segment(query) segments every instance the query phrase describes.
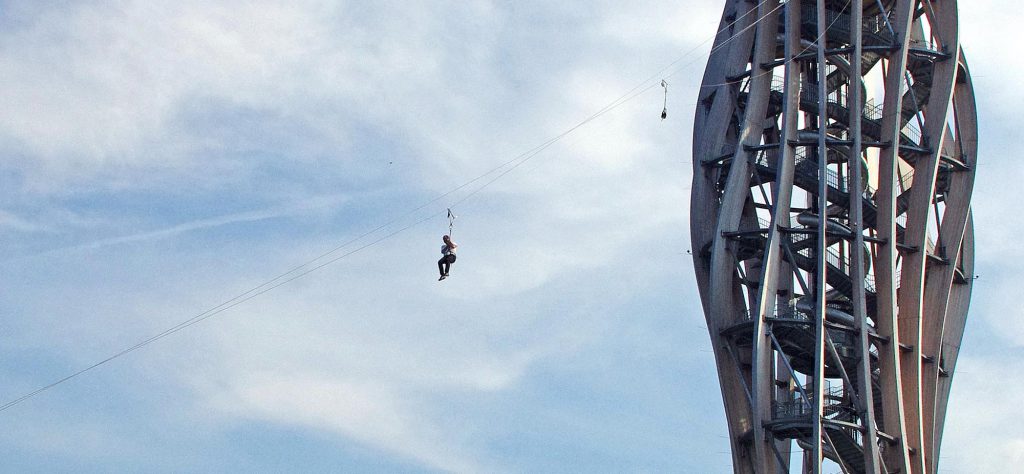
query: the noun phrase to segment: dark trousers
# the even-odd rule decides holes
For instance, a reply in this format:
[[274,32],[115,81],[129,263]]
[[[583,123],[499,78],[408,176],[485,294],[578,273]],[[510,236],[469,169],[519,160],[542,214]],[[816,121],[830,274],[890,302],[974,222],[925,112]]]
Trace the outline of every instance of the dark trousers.
[[438,261],[438,265],[439,271],[441,276],[447,275],[450,269],[451,264],[456,261],[456,254],[449,254],[444,256]]

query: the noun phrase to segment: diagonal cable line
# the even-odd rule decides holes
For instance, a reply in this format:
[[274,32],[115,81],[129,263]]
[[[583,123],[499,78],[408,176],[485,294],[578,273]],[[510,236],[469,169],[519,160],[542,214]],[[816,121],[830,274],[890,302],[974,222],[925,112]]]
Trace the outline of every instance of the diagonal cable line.
[[[333,248],[264,282],[160,332],[88,366],[0,405],[0,412],[7,410],[37,395],[102,366],[112,361],[201,322],[361,251],[442,215],[445,211],[433,213],[353,249],[339,254],[342,250],[371,235],[377,233],[439,201],[488,177],[493,176],[448,207],[452,208],[470,199],[481,191],[570,134],[657,86],[659,82],[649,83],[665,71],[680,63],[703,45],[757,9],[756,8],[732,21],[713,36],[687,51],[682,56],[638,84],[622,95],[574,125],[534,147],[400,215]],[[734,39],[734,35],[712,50],[722,47]],[[764,18],[757,20],[747,28],[751,28]],[[759,6],[769,0],[761,0]]]

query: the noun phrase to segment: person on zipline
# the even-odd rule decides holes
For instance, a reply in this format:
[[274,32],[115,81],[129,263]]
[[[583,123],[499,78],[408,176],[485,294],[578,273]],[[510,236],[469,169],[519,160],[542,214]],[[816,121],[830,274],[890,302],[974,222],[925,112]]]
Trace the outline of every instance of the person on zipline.
[[442,237],[444,244],[441,248],[442,257],[438,262],[438,266],[440,274],[440,277],[438,281],[444,280],[448,275],[451,264],[456,261],[456,250],[459,246],[453,242],[452,242],[449,235],[445,235]]

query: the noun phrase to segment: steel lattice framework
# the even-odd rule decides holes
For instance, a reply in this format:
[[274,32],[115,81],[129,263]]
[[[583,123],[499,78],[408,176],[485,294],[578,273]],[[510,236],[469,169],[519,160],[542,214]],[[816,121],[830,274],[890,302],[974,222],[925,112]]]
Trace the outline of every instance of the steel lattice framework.
[[970,76],[959,44],[956,0],[727,0],[719,31],[704,76],[695,118],[691,226],[696,275],[715,355],[727,417],[735,472],[790,472],[798,462],[803,472],[820,472],[826,458],[846,472],[936,473],[951,380],[966,319],[973,278],[973,233],[970,210],[977,146],[976,110]]

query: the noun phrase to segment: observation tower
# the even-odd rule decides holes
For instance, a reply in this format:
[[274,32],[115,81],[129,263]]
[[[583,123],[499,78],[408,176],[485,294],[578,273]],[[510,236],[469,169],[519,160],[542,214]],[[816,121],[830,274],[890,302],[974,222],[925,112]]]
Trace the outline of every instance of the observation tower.
[[691,233],[696,276],[714,352],[729,431],[734,469],[737,473],[823,472],[937,473],[947,403],[972,289],[974,257],[970,203],[977,155],[977,123],[972,83],[959,41],[956,0],[727,0],[699,95],[694,128]]

